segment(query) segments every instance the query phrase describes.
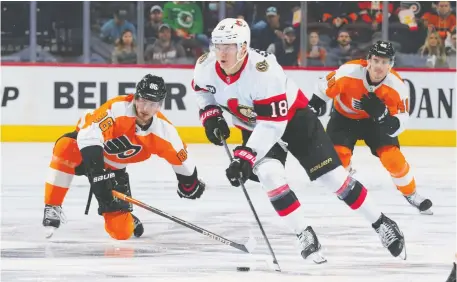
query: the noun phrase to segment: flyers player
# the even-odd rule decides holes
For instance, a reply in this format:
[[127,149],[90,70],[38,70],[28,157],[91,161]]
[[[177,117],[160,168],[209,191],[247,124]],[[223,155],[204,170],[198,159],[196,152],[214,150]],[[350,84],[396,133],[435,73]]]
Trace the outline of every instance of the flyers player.
[[423,214],[432,214],[431,208],[432,202],[417,194],[415,180],[410,167],[400,149],[398,135],[404,131],[409,117],[409,91],[401,78],[392,68],[395,56],[395,51],[390,42],[379,41],[371,47],[367,60],[358,60],[349,62],[343,65],[337,70],[330,73],[319,81],[317,89],[310,102],[310,107],[314,108],[316,112],[321,112],[325,106],[325,101],[333,99],[334,108],[327,126],[327,132],[333,142],[344,167],[350,168],[352,154],[356,140],[364,140],[370,148],[373,155],[378,157],[385,168],[390,174],[395,185],[410,204],[419,210]]
[[301,254],[304,259],[310,257],[315,263],[322,263],[326,261],[320,252],[321,246],[314,230],[306,224],[305,212],[294,192],[289,188],[284,167],[288,151],[297,159],[311,180],[315,180],[328,188],[333,192],[352,209],[362,214],[378,234],[384,246],[396,257],[406,258],[404,238],[396,223],[387,217],[372,203],[367,189],[358,181],[352,178],[342,166],[334,147],[317,117],[307,106],[308,100],[302,91],[285,74],[274,55],[249,48],[250,40],[250,30],[246,22],[242,20],[228,18],[221,21],[212,32],[212,43],[211,52],[202,56],[196,63],[192,84],[200,111],[200,115],[208,140],[216,145],[223,145],[218,134],[227,139],[231,133],[222,113],[224,109],[233,116],[233,123],[242,131],[243,145],[235,147],[233,160],[226,171],[227,178],[234,187],[240,185],[237,179],[241,176],[243,182],[249,179],[260,182],[268,196],[274,208],[287,226],[297,235]]
[[64,135],[55,142],[53,154],[45,187],[45,205],[43,223],[48,232],[47,237],[51,236],[64,218],[62,206],[66,194],[75,175],[84,175],[88,177],[92,191],[99,203],[98,213],[104,217],[106,231],[113,239],[124,240],[130,238],[133,232],[138,238],[143,232],[143,227],[140,221],[131,214],[132,208],[131,204],[115,199],[110,191],[115,190],[131,196],[129,176],[125,169],[128,164],[145,161],[152,155],[156,155],[166,160],[175,171],[178,182],[178,194],[180,198],[193,199],[200,198],[205,189],[205,184],[198,179],[197,170],[175,128],[164,116],[160,111],[164,99],[167,94],[164,81],[161,77],[154,76],[147,74],[137,85],[135,94],[117,97],[109,100],[99,108],[81,118],[75,131]]

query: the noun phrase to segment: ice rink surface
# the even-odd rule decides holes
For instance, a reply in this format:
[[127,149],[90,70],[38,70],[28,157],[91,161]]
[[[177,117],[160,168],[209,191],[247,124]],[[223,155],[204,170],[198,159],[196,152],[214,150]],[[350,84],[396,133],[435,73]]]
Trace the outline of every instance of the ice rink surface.
[[[356,147],[353,163],[357,171],[356,177],[363,183],[384,212],[398,223],[405,235],[409,259],[403,261],[391,257],[369,224],[336,198],[330,189],[310,182],[294,158],[288,157],[287,170],[291,186],[301,201],[307,213],[307,223],[316,230],[329,263],[318,265],[304,261],[297,251],[294,235],[285,227],[273,209],[265,193],[259,184],[248,182],[247,188],[274,249],[283,272],[277,273],[270,271],[265,261],[268,251],[241,189],[230,187],[224,173],[228,162],[223,148],[209,145],[190,145],[189,150],[208,189],[199,201],[181,200],[176,193],[176,178],[171,168],[162,160],[155,157],[144,163],[132,165],[128,168],[134,197],[150,205],[240,243],[244,243],[251,229],[259,243],[253,255],[245,254],[149,212],[136,207],[134,212],[143,222],[145,229],[144,237],[116,242],[105,233],[102,217],[97,215],[97,204],[94,199],[89,216],[83,215],[88,193],[88,181],[83,177],[76,177],[63,205],[68,222],[59,229],[51,240],[45,240],[42,224],[44,191],[44,184],[53,144],[2,143],[1,256],[1,281],[79,281],[141,282],[146,281],[273,281],[302,282],[335,281],[444,282],[449,275],[456,248],[456,148],[434,148],[404,147],[403,151],[414,170],[419,192],[434,202],[434,216],[419,215],[396,190],[387,172],[365,147]],[[250,266],[252,271],[245,273],[236,272],[236,266]]]

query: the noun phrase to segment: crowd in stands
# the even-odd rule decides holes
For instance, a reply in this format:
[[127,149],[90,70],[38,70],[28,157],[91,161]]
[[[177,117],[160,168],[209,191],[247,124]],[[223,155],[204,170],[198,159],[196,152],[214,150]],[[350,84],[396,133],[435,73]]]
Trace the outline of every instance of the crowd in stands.
[[[456,68],[456,29],[455,2],[397,1],[388,3],[388,19],[383,18],[383,1],[343,1],[335,2],[307,1],[307,14],[303,14],[299,2],[280,1],[268,2],[225,1],[225,17],[243,18],[250,25],[252,33],[252,47],[274,53],[282,66],[299,66],[306,55],[306,66],[338,66],[350,60],[365,57],[372,43],[382,38],[382,22],[388,21],[388,36],[397,51],[396,67],[446,68]],[[194,1],[144,2],[144,46],[138,46],[137,31],[137,2],[103,2],[91,1],[90,27],[91,63],[136,64],[139,59],[146,64],[193,64],[198,57],[209,50],[211,31],[219,20],[221,2],[215,1],[200,2]],[[37,42],[39,46],[37,57],[38,61],[71,62],[82,62],[82,2],[38,2]],[[2,2],[2,61],[28,61],[28,43],[29,21],[27,7],[28,2]],[[307,45],[303,53],[300,49],[301,23],[302,16],[307,20]],[[16,16],[20,11],[23,16]]]

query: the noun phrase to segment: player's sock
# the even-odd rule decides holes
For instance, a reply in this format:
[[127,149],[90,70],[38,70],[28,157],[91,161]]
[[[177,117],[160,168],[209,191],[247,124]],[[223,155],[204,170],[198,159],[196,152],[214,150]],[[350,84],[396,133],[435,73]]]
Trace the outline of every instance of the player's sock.
[[46,182],[45,187],[45,204],[48,205],[56,206],[60,206],[62,205],[65,198],[67,191],[68,193],[68,188],[60,187],[55,185],[49,184],[51,183]]
[[409,165],[398,147],[394,146],[385,146],[377,150],[378,155],[382,164],[390,174],[394,183],[399,191],[405,196],[411,195],[416,191],[416,187],[415,180]]
[[372,224],[378,220],[381,215],[381,211],[373,202],[369,194],[367,189],[358,181],[350,176],[348,176],[341,188],[336,191],[338,198],[342,200],[352,209],[358,212],[362,215]]
[[268,192],[268,196],[274,208],[278,214],[284,221],[289,228],[296,234],[300,234],[304,230],[306,226],[304,222],[305,215],[300,203],[294,192],[290,188],[288,184],[284,184],[284,185],[272,190]]

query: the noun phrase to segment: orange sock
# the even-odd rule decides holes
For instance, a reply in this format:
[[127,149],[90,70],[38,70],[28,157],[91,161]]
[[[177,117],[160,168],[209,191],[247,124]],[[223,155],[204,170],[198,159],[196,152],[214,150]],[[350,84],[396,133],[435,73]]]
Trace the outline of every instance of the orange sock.
[[389,172],[395,185],[397,186],[397,189],[401,191],[403,195],[407,196],[412,194],[415,192],[416,188],[414,176],[413,176],[409,165],[406,161],[404,156],[401,152],[399,148],[395,146],[385,146],[378,149],[377,153],[383,165]]
[[348,168],[351,162],[352,152],[350,149],[344,146],[339,145],[335,145],[334,147],[341,161],[343,166],[345,169]]
[[116,212],[102,213],[105,220],[105,229],[108,234],[113,238],[117,240],[125,240],[129,239],[132,235],[134,230],[134,221],[132,216],[130,212],[118,211]]
[[83,161],[77,146],[76,140],[68,137],[61,137],[56,143],[54,147],[52,159],[48,169],[48,173],[45,185],[45,204],[54,205],[62,205],[67,192],[75,173],[75,168]]

